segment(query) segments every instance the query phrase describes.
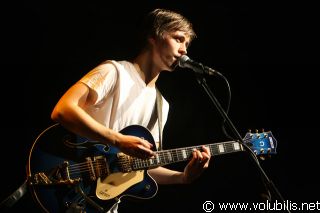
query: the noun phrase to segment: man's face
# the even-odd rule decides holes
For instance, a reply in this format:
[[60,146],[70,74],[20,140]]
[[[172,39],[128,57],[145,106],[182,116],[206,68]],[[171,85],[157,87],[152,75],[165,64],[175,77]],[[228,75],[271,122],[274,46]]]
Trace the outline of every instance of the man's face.
[[158,64],[161,65],[162,69],[165,70],[172,71],[177,65],[177,59],[183,55],[187,54],[187,49],[189,45],[190,41],[189,37],[185,32],[181,31],[174,31],[172,32],[165,32],[162,38],[157,39],[155,42],[154,50],[156,54],[154,55],[158,56],[159,60]]

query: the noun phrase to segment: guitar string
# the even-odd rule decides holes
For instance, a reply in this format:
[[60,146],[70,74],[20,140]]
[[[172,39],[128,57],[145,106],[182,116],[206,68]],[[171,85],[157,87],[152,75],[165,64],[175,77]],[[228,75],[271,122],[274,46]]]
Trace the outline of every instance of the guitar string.
[[[198,149],[201,147],[199,146],[192,146],[194,147],[184,148],[180,148],[168,151],[167,150],[161,151],[158,152],[158,154],[157,158],[151,159],[151,164],[153,165],[155,160],[159,158],[161,162],[168,163],[176,160],[173,159],[177,159],[179,161],[187,159],[185,156],[180,150],[184,150],[188,156],[192,153],[193,149]],[[78,170],[84,168],[89,171],[91,169],[87,169],[90,165],[90,163],[88,162],[82,162],[84,163],[74,164],[69,166],[69,170],[73,172],[72,168]],[[139,165],[146,166],[150,165],[150,159],[145,160],[136,158],[137,159],[133,159],[134,164]],[[217,149],[214,147],[210,147],[210,145],[209,145],[211,153],[215,153]],[[225,147],[230,146],[232,146],[232,144],[223,144]],[[120,164],[125,164],[131,161],[129,160],[128,160],[123,163]],[[96,164],[96,162],[92,162],[92,164]]]
[[[230,153],[231,152],[241,151],[242,149],[238,148],[241,150],[235,149],[234,144],[237,141],[231,141],[231,143],[223,142],[225,143],[220,143],[212,144],[208,145],[211,153],[216,154]],[[163,151],[167,156],[169,152],[170,156],[170,157],[164,156],[166,155],[161,155],[161,153],[159,153],[160,155],[160,160],[162,159],[163,164],[169,163],[177,160],[173,160],[172,158],[177,157],[178,159],[178,161],[182,161],[188,158],[181,152],[175,152],[178,153],[176,156],[172,153],[170,154],[170,151],[166,150]],[[134,166],[138,167],[136,168],[148,166],[150,161],[150,160],[145,161],[143,160],[137,160]],[[190,152],[192,152],[194,148],[198,148],[201,146],[193,146],[195,147],[185,148],[180,148],[181,150],[185,150],[189,157]],[[223,151],[220,150],[217,145],[223,145]],[[175,149],[175,151],[178,151],[180,149]],[[248,140],[250,139],[244,139],[244,141]],[[217,146],[212,146],[212,145],[216,145]],[[153,164],[155,163],[150,163]]]
[[[159,155],[160,161],[164,162],[162,163],[164,164],[173,162],[178,161],[183,161],[189,158],[194,149],[200,149],[198,148],[202,146],[196,146],[188,148],[183,148],[175,149],[176,153],[172,153],[171,151],[165,151],[167,150],[161,151],[160,151]],[[142,160],[138,159],[136,162],[136,163],[139,167],[140,165],[145,166],[145,165],[148,166],[150,162],[150,160]],[[218,148],[214,147],[212,147],[209,145],[210,152],[214,153],[219,153],[219,151],[217,152]],[[224,144],[225,148],[225,149],[229,150],[230,146],[231,148],[233,144]],[[185,151],[184,153],[180,151]],[[154,161],[156,159],[155,157]]]
[[[156,164],[156,165],[160,165],[172,162],[173,161],[181,161],[186,160],[190,155],[194,149],[198,149],[202,146],[192,146],[194,147],[182,148],[181,148],[170,150],[159,151],[156,158],[143,160],[144,159],[134,158],[130,159],[132,160],[126,160],[121,162],[120,165],[128,165],[128,163],[133,162],[133,166],[136,168],[142,168],[150,166]],[[82,162],[84,163],[74,164],[69,166],[69,171],[70,173],[92,171],[91,167],[89,162]],[[235,141],[231,141],[232,143],[228,142],[218,143],[208,145],[210,149],[210,153],[211,152],[216,154],[219,153],[217,146],[218,145],[223,145],[225,149],[232,147],[232,146]],[[106,167],[100,163],[93,161],[92,164],[96,168],[105,169]],[[181,150],[185,151],[183,154]],[[159,162],[154,162],[157,160],[158,161],[159,158]],[[249,139],[245,139],[243,140],[247,140]],[[188,157],[186,157],[186,153],[187,155]],[[214,145],[216,146],[211,146]],[[104,163],[106,162],[101,162]]]
[[[139,159],[135,161],[134,166],[135,167],[137,168],[142,167],[148,167],[148,166],[156,164],[157,165],[161,165],[177,161],[183,161],[189,158],[194,148],[198,148],[201,146],[196,146],[188,148],[184,148],[174,149],[175,153],[174,153],[171,151],[164,150],[164,151],[157,153],[159,154],[158,158],[160,159],[160,162],[154,162],[158,159],[156,158],[147,160],[143,160]],[[217,148],[209,146],[212,153],[219,153]],[[233,144],[222,144],[224,145],[226,150],[231,150],[228,148],[232,147]],[[185,151],[183,154],[181,151],[181,150]],[[233,149],[234,148],[230,149],[233,150]]]

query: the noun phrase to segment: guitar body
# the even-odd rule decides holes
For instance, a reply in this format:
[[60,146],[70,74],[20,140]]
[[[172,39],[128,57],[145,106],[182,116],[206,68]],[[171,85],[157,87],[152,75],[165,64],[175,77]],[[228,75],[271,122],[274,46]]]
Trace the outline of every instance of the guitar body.
[[[58,124],[55,124],[43,131],[37,138],[32,146],[29,156],[27,168],[27,174],[30,179],[30,190],[35,200],[45,212],[65,212],[69,209],[75,208],[79,208],[83,211],[92,212],[107,211],[117,200],[124,196],[128,196],[143,199],[148,199],[153,197],[157,193],[158,187],[156,183],[149,175],[146,169],[140,170],[124,171],[122,162],[127,162],[121,160],[124,154],[114,147],[101,144],[76,135],[68,131]],[[132,135],[146,139],[156,147],[151,133],[143,127],[136,125],[125,127],[120,133],[128,135]]]

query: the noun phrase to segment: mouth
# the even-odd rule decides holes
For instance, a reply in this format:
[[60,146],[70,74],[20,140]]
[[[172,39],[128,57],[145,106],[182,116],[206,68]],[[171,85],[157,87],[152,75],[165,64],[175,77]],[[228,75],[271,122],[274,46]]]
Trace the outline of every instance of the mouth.
[[174,57],[175,60],[174,61],[171,66],[171,69],[174,70],[178,65],[179,61],[179,57]]

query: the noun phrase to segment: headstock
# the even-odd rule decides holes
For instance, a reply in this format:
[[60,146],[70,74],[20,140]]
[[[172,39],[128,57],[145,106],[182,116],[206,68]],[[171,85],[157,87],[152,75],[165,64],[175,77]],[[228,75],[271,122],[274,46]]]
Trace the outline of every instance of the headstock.
[[253,151],[253,152],[263,160],[266,158],[264,157],[269,157],[274,154],[276,154],[277,141],[276,140],[273,135],[271,131],[264,132],[264,130],[260,133],[256,130],[255,134],[250,131],[246,134],[243,140]]

